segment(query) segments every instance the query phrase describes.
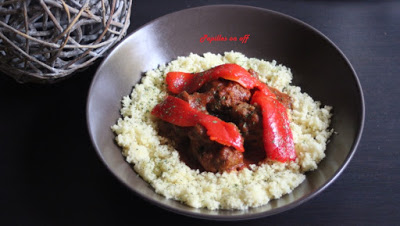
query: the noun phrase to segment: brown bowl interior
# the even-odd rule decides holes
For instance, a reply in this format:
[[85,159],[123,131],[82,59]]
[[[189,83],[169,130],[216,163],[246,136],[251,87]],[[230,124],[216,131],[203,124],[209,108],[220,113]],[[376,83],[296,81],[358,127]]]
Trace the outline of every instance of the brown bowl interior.
[[[361,87],[354,71],[345,57],[331,41],[311,27],[291,17],[264,9],[244,6],[220,5],[188,9],[164,16],[145,25],[129,36],[112,51],[99,68],[93,80],[88,97],[87,108],[88,127],[94,146],[100,157],[111,172],[123,183],[141,197],[159,206],[178,213],[199,218],[226,220],[249,219],[275,214],[294,207],[312,198],[335,180],[349,162],[355,151],[362,132],[364,117],[364,103]],[[221,53],[232,50],[241,52],[247,56],[276,61],[290,68],[294,75],[293,83],[300,86],[315,99],[334,108],[332,127],[337,133],[331,139],[326,151],[326,157],[315,171],[308,173],[305,181],[291,193],[262,207],[239,211],[213,211],[202,209],[194,209],[156,194],[150,186],[139,177],[125,161],[118,146],[114,143],[114,135],[110,128],[120,116],[121,101],[122,97],[130,94],[133,85],[138,82],[145,71],[155,68],[160,64],[169,62],[179,56],[185,56],[191,53],[202,54],[206,52]],[[210,36],[242,37],[247,34],[251,36],[245,44],[238,41],[200,42],[200,38],[206,34]]]

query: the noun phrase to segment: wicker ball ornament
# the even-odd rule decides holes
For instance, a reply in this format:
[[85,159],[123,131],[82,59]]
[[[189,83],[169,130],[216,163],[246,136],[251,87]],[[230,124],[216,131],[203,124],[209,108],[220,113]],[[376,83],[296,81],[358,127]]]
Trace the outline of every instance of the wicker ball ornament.
[[105,55],[108,50],[125,36],[130,20],[132,0],[0,0],[0,70],[20,82],[29,82],[50,83],[61,80],[76,71],[87,67],[97,59]]

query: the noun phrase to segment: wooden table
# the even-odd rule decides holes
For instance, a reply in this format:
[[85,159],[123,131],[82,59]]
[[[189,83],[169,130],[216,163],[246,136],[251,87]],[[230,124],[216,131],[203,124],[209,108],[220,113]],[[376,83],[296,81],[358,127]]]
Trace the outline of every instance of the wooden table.
[[329,187],[310,201],[284,213],[260,219],[236,222],[217,222],[194,219],[169,212],[147,203],[118,182],[103,165],[92,147],[86,125],[85,106],[90,82],[100,62],[64,81],[53,85],[18,84],[4,75],[0,75],[0,180],[0,224],[7,225],[137,225],[140,220],[147,224],[200,225],[318,225],[400,225],[400,88],[400,2],[388,1],[280,1],[243,0],[231,1],[161,1],[149,0],[145,1],[135,1],[129,33],[153,19],[174,11],[209,4],[243,4],[261,7],[281,12],[302,20],[322,32],[342,50],[356,70],[363,88],[366,105],[366,118],[363,136],[355,156],[341,176]]

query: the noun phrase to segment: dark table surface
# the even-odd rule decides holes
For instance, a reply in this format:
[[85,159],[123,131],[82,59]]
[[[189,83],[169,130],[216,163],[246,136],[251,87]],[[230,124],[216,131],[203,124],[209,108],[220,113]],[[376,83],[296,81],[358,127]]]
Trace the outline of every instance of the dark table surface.
[[218,222],[195,219],[169,212],[147,203],[118,182],[103,165],[91,144],[86,125],[85,108],[89,85],[100,62],[60,83],[48,85],[20,84],[0,73],[0,195],[0,224],[13,225],[137,225],[140,220],[150,225],[158,223],[185,225],[289,225],[297,224],[314,225],[335,225],[350,224],[365,225],[386,224],[395,225],[400,223],[400,106],[400,2],[380,1],[292,1],[288,0],[282,1],[210,1],[202,0],[158,1],[134,1],[129,33],[153,19],[178,10],[210,4],[241,4],[261,7],[281,12],[302,20],[322,32],[342,50],[355,68],[363,88],[366,105],[366,117],[363,135],[356,154],[342,175],[330,186],[315,198],[289,211],[265,218],[236,222]]

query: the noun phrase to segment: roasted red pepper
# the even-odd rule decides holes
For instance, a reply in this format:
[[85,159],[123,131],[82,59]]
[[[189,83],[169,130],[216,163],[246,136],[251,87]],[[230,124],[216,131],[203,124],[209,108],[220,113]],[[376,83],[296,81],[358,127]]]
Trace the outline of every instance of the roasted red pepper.
[[287,115],[286,109],[283,104],[276,99],[266,96],[263,92],[259,91],[255,91],[253,95],[251,100],[251,104],[257,103],[261,108],[263,120],[263,137],[264,147],[268,158],[279,161],[283,162],[296,159],[296,154],[289,121]]
[[267,87],[255,77],[250,74],[247,70],[240,66],[236,64],[224,64],[215,67],[203,72],[196,73],[174,72],[170,72],[167,74],[166,81],[168,88],[171,93],[178,94],[183,91],[187,91],[188,93],[192,93],[199,89],[206,83],[212,80],[220,78],[236,82],[246,88],[251,89],[256,88],[263,90]]
[[263,137],[264,145],[268,158],[283,162],[297,159],[294,148],[294,144],[285,107],[278,101],[275,95],[270,90],[267,85],[259,81],[257,77],[251,75],[247,70],[236,64],[224,64],[200,73],[170,72],[167,75],[166,79],[168,90],[172,93],[177,94],[183,91],[190,93],[194,92],[201,88],[207,82],[220,78],[236,82],[246,88],[256,90],[252,98],[251,103],[257,103],[260,107],[262,111],[263,121]]
[[216,117],[197,110],[191,107],[189,103],[183,100],[176,97],[171,96],[167,96],[165,100],[159,104],[155,106],[151,113],[157,117],[163,120],[178,126],[185,127],[195,126],[197,124],[204,126],[210,139],[219,143],[226,146],[230,146],[241,152],[244,152],[243,142],[243,138],[241,137],[239,129],[234,124],[225,122]]

